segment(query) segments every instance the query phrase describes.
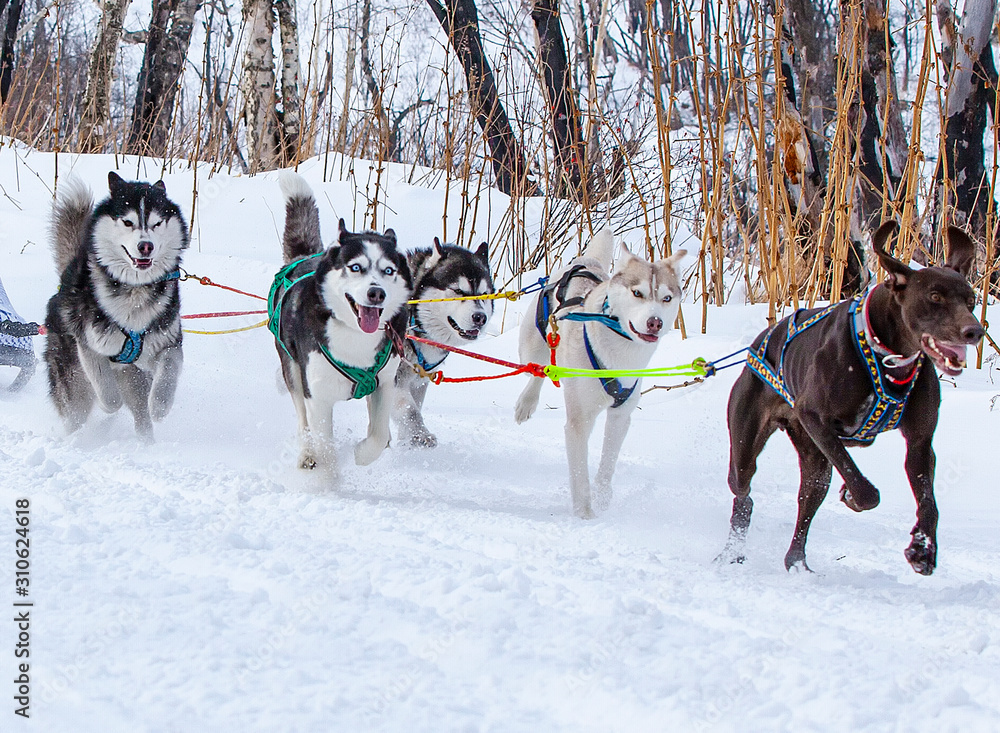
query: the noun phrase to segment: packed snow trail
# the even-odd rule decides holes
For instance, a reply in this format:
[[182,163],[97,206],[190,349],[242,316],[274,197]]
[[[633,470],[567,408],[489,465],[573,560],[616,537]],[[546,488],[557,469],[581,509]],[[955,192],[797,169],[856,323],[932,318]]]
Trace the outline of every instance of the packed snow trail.
[[[852,454],[882,493],[881,506],[858,516],[836,500],[837,479],[811,530],[809,549],[814,574],[786,573],[782,563],[794,522],[799,469],[786,436],[775,435],[762,457],[754,486],[755,508],[744,566],[715,566],[728,530],[726,399],[737,368],[690,389],[645,394],[622,452],[610,510],[588,523],[570,516],[561,392],[546,384],[538,413],[522,427],[513,424],[513,405],[525,378],[430,388],[424,415],[440,444],[433,451],[392,447],[370,468],[353,466],[352,446],[366,431],[364,404],[338,404],[333,417],[340,440],[341,482],[297,470],[294,408],[277,383],[278,359],[265,328],[227,336],[188,336],[177,403],[148,447],[135,438],[129,416],[95,414],[80,433],[66,437],[47,399],[42,369],[17,400],[0,403],[0,513],[9,539],[0,542],[0,572],[8,610],[0,624],[2,731],[124,731],[994,731],[1000,728],[1000,596],[995,448],[1000,409],[993,409],[997,361],[946,384],[937,435],[940,563],[932,578],[914,575],[903,556],[916,510],[903,470],[903,441],[895,432]],[[261,177],[219,183],[223,193],[195,221],[203,233],[184,258],[186,269],[251,292],[264,293],[281,257],[268,208],[280,201],[276,181]],[[4,207],[0,255],[10,298],[26,318],[39,319],[56,282],[44,241],[49,196],[35,178],[14,179],[0,150],[0,181],[23,208]],[[31,721],[14,716],[14,505],[21,496],[31,500]],[[708,336],[667,336],[650,366],[667,366],[727,354],[746,344],[764,323],[765,307],[712,308]],[[523,303],[499,305],[492,332],[474,348],[495,357],[513,359]],[[186,282],[182,287],[183,312],[234,309],[255,303]],[[397,188],[394,208],[426,207],[430,191]],[[449,376],[482,374],[487,365],[454,356],[443,365]],[[113,160],[103,158],[77,161],[96,189]],[[340,185],[311,179],[339,208],[324,217],[351,210]],[[184,175],[174,175],[167,191],[184,191]]]

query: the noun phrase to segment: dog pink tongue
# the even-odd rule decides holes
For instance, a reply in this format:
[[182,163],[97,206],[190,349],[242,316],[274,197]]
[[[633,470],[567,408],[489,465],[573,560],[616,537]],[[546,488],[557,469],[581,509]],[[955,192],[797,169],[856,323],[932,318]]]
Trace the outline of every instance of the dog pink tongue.
[[378,329],[381,312],[380,308],[358,305],[358,319],[360,327],[366,333],[373,333]]

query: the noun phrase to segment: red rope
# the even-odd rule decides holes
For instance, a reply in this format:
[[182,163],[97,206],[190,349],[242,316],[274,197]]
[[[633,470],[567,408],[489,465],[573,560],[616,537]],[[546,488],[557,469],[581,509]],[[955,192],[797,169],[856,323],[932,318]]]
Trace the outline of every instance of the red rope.
[[267,310],[255,310],[253,311],[242,311],[220,312],[205,313],[182,315],[181,319],[187,319],[212,318],[217,317],[228,317],[248,315],[266,314]]
[[244,291],[228,286],[223,285],[216,283],[206,276],[199,276],[187,273],[186,272],[182,280],[192,279],[197,280],[200,284],[219,288],[253,298],[260,300],[268,300],[265,297]]
[[511,372],[505,374],[488,377],[448,378],[435,378],[435,383],[442,381],[478,381],[488,379],[493,379],[525,373],[541,378],[546,378],[547,376],[542,365],[531,363],[524,365],[511,362],[479,354],[416,336],[407,334],[407,338],[411,340],[465,356],[509,368]]

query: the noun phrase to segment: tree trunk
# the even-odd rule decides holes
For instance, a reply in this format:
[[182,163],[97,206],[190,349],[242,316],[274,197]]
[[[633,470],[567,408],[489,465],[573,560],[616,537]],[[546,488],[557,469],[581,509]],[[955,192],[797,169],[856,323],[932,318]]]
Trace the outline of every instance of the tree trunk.
[[[937,169],[938,194],[936,224],[940,230],[951,223],[967,226],[972,235],[982,241],[986,234],[986,220],[991,198],[990,183],[985,166],[983,137],[986,129],[988,106],[995,114],[997,74],[990,41],[997,0],[967,0],[958,34],[958,41],[952,49],[953,59],[948,88],[943,164]],[[940,261],[942,253],[938,250],[934,254]]]
[[466,77],[470,103],[474,115],[485,136],[498,188],[509,195],[535,195],[538,186],[529,178],[529,170],[522,148],[512,129],[510,121],[500,101],[497,86],[482,43],[475,0],[442,0],[427,0],[429,6],[443,27],[461,61]]
[[126,149],[129,154],[166,156],[176,93],[189,47],[195,16],[201,5],[201,0],[154,0],[152,17],[146,43],[146,50],[139,78],[130,134]]
[[244,0],[243,17],[248,41],[245,55],[243,76],[241,85],[244,98],[244,113],[246,125],[247,159],[250,174],[265,170],[272,170],[277,167],[280,160],[280,152],[278,142],[278,121],[275,109],[275,77],[272,38],[274,27],[274,11],[270,0]]
[[82,153],[100,153],[110,132],[106,127],[110,104],[110,86],[113,79],[113,70],[115,57],[122,33],[123,19],[131,0],[105,0],[98,36],[92,50],[78,136],[78,151]]
[[0,104],[5,103],[9,94],[14,66],[14,47],[17,37],[17,28],[19,23],[23,5],[22,0],[10,0],[8,8],[7,20],[4,32],[2,46],[0,50]]
[[376,118],[379,147],[377,154],[380,160],[387,161],[395,160],[397,156],[396,142],[392,137],[388,115],[384,105],[382,87],[376,78],[371,59],[370,44],[371,0],[364,0],[362,9],[360,46],[361,54],[360,62],[372,108]]
[[553,147],[557,179],[553,193],[560,195],[571,193],[581,197],[585,185],[584,166],[585,149],[582,140],[579,109],[573,85],[559,17],[558,0],[534,0],[531,15],[536,27],[539,50],[539,63],[544,83],[544,88],[551,118]]
[[282,52],[281,87],[282,108],[281,119],[281,135],[282,165],[287,166],[293,165],[300,157],[308,157],[310,151],[300,150],[301,140],[301,105],[299,85],[300,77],[300,58],[295,0],[275,0],[275,6],[278,14],[279,30]]

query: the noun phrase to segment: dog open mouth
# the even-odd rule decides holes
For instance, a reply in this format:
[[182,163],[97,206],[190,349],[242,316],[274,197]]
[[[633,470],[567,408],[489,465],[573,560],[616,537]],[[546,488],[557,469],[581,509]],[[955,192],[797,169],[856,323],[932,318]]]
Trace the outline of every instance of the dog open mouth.
[[921,345],[924,352],[931,358],[938,370],[950,376],[958,376],[967,365],[966,356],[966,344],[961,344],[938,341],[928,334],[924,334],[921,339]]
[[133,258],[127,249],[123,246],[123,249],[131,261],[134,267],[138,270],[147,270],[152,266],[153,262],[151,258]]
[[637,330],[631,322],[629,322],[629,326],[633,333],[634,333],[642,340],[648,343],[657,343],[660,334],[652,334],[645,332],[641,332]]
[[351,306],[357,318],[359,326],[364,333],[373,333],[378,330],[383,309],[379,307],[359,305],[349,294],[345,296]]
[[472,341],[477,339],[480,332],[481,331],[477,328],[466,330],[461,329],[453,318],[449,316],[448,321],[452,328],[464,339]]

